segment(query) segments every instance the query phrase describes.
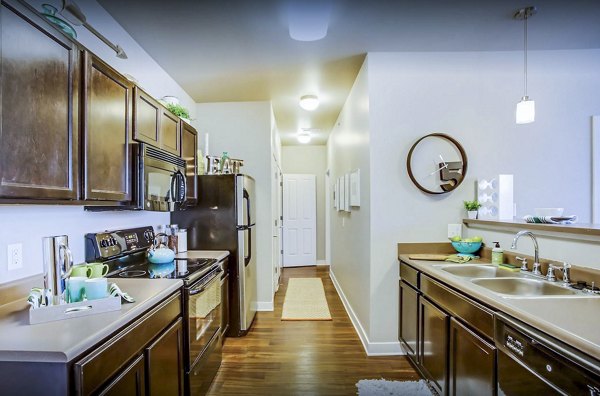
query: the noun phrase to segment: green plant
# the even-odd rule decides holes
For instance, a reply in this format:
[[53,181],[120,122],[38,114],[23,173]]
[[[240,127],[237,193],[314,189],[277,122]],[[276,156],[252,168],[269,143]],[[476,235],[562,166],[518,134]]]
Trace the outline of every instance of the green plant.
[[188,110],[179,104],[167,103],[166,105],[167,109],[173,113],[174,114],[182,118],[185,118],[189,119],[190,118]]
[[472,200],[474,201],[464,201],[464,206],[467,211],[474,211],[481,207],[481,204],[476,200]]

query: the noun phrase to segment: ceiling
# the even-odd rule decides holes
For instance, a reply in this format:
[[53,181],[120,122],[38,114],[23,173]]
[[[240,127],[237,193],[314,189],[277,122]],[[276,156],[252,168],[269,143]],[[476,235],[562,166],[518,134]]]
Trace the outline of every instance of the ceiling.
[[[163,68],[199,103],[241,101],[271,101],[284,146],[298,144],[295,135],[302,128],[318,128],[310,144],[325,144],[329,132],[337,119],[367,52],[380,51],[496,51],[521,50],[523,46],[523,23],[514,21],[512,15],[516,9],[532,4],[511,0],[414,0],[410,1],[356,0],[330,0],[331,10],[327,37],[319,41],[303,42],[292,40],[288,32],[289,5],[322,3],[329,0],[168,0],[98,0],[102,5]],[[529,48],[535,50],[600,48],[600,0],[536,0],[538,12],[529,22]],[[322,104],[315,112],[308,112],[297,106],[300,95],[317,94]]]

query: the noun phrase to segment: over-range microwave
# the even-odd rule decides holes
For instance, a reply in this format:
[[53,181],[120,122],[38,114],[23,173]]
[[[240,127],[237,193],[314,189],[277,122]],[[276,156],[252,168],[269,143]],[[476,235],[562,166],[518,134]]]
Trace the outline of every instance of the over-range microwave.
[[173,211],[178,206],[183,204],[186,198],[186,180],[185,175],[186,161],[164,151],[145,144],[140,144],[137,159],[137,167],[138,197],[137,204],[140,209],[151,211]]

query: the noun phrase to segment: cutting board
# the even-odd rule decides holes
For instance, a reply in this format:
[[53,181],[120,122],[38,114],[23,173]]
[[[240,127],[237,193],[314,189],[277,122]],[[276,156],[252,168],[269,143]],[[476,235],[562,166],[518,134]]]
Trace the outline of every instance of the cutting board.
[[436,261],[445,261],[449,256],[450,255],[436,254],[411,254],[410,256],[409,254],[409,259],[419,260]]

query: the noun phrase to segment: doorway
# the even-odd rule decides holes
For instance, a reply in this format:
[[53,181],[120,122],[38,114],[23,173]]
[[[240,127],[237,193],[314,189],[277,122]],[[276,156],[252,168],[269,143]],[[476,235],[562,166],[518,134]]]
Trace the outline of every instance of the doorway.
[[309,174],[283,174],[283,267],[309,266],[316,265],[316,176]]

